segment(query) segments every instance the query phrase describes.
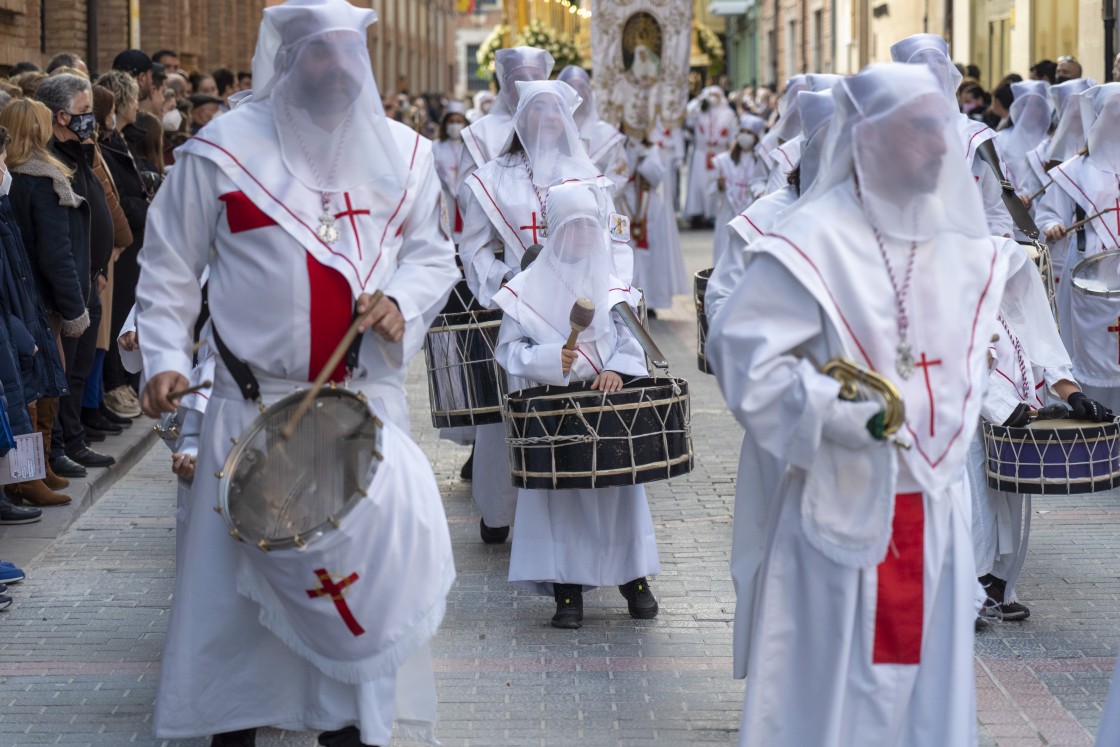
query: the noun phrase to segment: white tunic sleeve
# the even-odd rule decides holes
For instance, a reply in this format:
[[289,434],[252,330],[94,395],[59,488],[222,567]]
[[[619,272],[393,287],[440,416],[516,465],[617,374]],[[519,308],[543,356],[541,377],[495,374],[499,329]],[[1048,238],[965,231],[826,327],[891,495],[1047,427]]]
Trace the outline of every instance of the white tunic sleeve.
[[1040,198],[1035,204],[1037,225],[1043,232],[1055,226],[1065,226],[1074,221],[1071,220],[1076,208],[1076,203],[1057,183],[1050,185]]
[[201,307],[201,289],[199,279],[208,261],[210,249],[221,213],[221,204],[218,199],[220,172],[213,162],[185,153],[169,173],[149,209],[144,244],[139,254],[141,273],[137,286],[137,335],[140,342],[144,369],[151,378],[159,373],[172,371],[188,377],[192,368],[193,328]]
[[562,373],[561,352],[564,343],[536,344],[527,337],[521,325],[511,316],[507,315],[503,318],[500,328],[498,346],[495,353],[496,360],[503,369],[512,376],[541,384],[558,385],[565,385],[569,384],[570,374]]
[[742,277],[745,271],[747,260],[746,251],[746,243],[740,234],[728,226],[717,226],[717,230],[726,230],[729,235],[729,245],[721,255],[710,276],[704,300],[706,314],[710,325],[714,323],[717,313]]
[[706,350],[730,410],[756,444],[777,459],[808,471],[819,449],[823,426],[837,402],[839,383],[818,371],[811,359],[827,357],[826,324],[816,300],[776,259],[765,253],[751,260],[741,280],[714,321]]
[[638,341],[621,320],[616,312],[611,314],[616,341],[614,352],[604,364],[604,370],[614,372],[624,376],[648,376],[648,371],[645,360],[645,353]]
[[463,215],[463,231],[460,239],[459,250],[468,286],[482,305],[487,308],[491,307],[494,294],[499,290],[508,272],[515,274],[520,268],[515,268],[498,259],[497,251],[505,245],[473,192],[465,186],[459,192],[460,209]]

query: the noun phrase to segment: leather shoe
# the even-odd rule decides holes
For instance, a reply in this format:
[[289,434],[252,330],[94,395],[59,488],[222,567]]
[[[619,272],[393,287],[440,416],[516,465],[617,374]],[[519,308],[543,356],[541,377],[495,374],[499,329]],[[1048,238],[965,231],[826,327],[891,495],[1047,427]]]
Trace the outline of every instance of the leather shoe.
[[256,728],[218,734],[212,736],[211,747],[254,747],[255,743]]
[[53,469],[48,466],[46,470],[46,475],[43,479],[44,484],[53,490],[59,490],[67,488],[70,484],[69,480],[54,473]]
[[96,452],[86,446],[82,446],[81,448],[67,451],[65,456],[84,467],[107,467],[117,463],[114,457]]
[[348,726],[339,730],[323,732],[318,737],[318,744],[324,747],[377,747],[372,745],[366,745],[360,738],[360,732],[358,728],[354,726]]
[[98,411],[101,416],[109,422],[124,428],[129,428],[132,424],[132,420],[115,414],[111,411],[102,403]]
[[82,478],[87,476],[87,471],[84,467],[68,457],[63,455],[49,459],[51,471],[60,476],[68,478]]
[[24,508],[11,505],[0,504],[0,525],[9,525],[33,523],[41,520],[42,513],[41,509],[35,508]]
[[107,434],[101,431],[87,427],[83,427],[84,436],[87,442],[104,442]]
[[505,542],[508,537],[510,529],[510,526],[496,527],[491,527],[485,524],[484,520],[480,518],[480,536],[484,543],[489,544],[500,544]]
[[122,432],[123,428],[102,416],[99,410],[91,408],[82,408],[81,419],[82,426],[88,430],[90,428],[110,434],[118,434]]

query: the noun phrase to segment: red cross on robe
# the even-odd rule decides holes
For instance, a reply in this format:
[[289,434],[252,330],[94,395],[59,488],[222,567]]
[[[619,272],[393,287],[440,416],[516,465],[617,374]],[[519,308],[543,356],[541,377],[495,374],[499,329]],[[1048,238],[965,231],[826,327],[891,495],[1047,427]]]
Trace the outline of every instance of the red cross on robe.
[[930,427],[930,435],[932,438],[935,434],[935,421],[934,396],[930,379],[929,367],[934,366],[942,365],[942,359],[928,360],[926,355],[923,351],[919,361],[915,362],[915,366],[921,367],[924,375],[926,387],[929,399]]
[[325,596],[329,596],[350,632],[356,637],[366,632],[357,621],[344,598],[345,591],[360,578],[356,571],[336,582],[324,568],[314,570],[320,584],[318,588],[306,590],[308,597],[312,599]]
[[1120,363],[1120,317],[1118,317],[1116,326],[1109,326],[1106,330],[1111,333],[1116,333],[1118,338],[1118,363]]
[[531,214],[531,223],[528,225],[523,225],[519,227],[522,230],[532,230],[532,243],[535,244],[539,243],[537,231],[543,227],[537,224],[537,215],[534,210]]
[[355,236],[356,245],[359,259],[362,259],[362,249],[360,239],[360,234],[356,222],[356,216],[361,215],[370,215],[371,211],[367,209],[354,209],[350,197],[349,192],[345,192],[344,197],[347,209],[334,215],[335,219],[348,218]]

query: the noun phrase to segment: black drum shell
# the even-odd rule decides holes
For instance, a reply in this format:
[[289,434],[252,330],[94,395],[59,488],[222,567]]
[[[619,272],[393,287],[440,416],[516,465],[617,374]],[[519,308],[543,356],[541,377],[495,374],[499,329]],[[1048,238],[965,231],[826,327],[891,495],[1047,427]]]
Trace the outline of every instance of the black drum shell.
[[518,488],[556,490],[605,488],[647,483],[686,474],[693,469],[688,382],[682,379],[637,378],[627,383],[622,391],[606,395],[590,389],[590,381],[567,386],[540,386],[511,393],[506,400],[506,440],[542,440],[532,445],[510,444],[512,482]]

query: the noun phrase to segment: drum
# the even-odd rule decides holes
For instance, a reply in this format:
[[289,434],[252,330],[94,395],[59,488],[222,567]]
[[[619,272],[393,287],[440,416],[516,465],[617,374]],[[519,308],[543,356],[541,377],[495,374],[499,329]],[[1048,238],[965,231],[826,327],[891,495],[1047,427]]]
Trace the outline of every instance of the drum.
[[424,344],[433,427],[442,428],[471,426],[500,423],[502,418],[501,401],[503,374],[494,357],[502,315],[501,309],[478,309],[473,297],[466,304],[469,310],[438,315],[428,332]]
[[633,485],[671,478],[691,472],[693,465],[688,384],[684,379],[638,378],[627,383],[622,391],[609,394],[591,390],[589,381],[564,387],[540,386],[513,393],[506,398],[506,434],[510,450],[513,485],[524,489],[582,489]]
[[440,314],[447,314],[460,313],[468,311],[479,311],[483,308],[478,302],[476,298],[470,289],[465,279],[460,279],[453,288],[444,307]]
[[1072,270],[1072,283],[1074,288],[1084,294],[1104,298],[1120,298],[1120,250],[1112,250],[1093,255],[1079,262]]
[[289,439],[282,438],[281,432],[306,394],[300,390],[280,400],[259,415],[232,447],[219,477],[219,510],[229,526],[231,535],[264,550],[304,548],[338,528],[351,509],[363,497],[382,458],[380,441],[382,424],[371,411],[364,396],[343,389],[331,388],[321,390]]
[[696,272],[694,278],[694,297],[697,316],[697,362],[699,370],[704,373],[713,373],[708,363],[705,350],[709,327],[705,306],[705,298],[708,282],[715,268],[710,268]]
[[986,421],[982,423],[988,485],[995,489],[1014,493],[1063,495],[1089,493],[1108,490],[1120,485],[1120,423],[1095,423],[1072,420],[1037,420],[1022,428],[999,426]]
[[1019,242],[1024,248],[1037,267],[1041,276],[1046,294],[1052,313],[1057,321],[1058,317],[1056,290],[1054,273],[1049,246],[1040,242]]

